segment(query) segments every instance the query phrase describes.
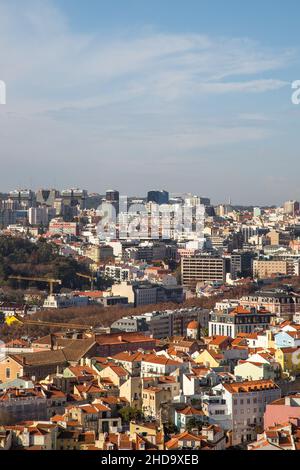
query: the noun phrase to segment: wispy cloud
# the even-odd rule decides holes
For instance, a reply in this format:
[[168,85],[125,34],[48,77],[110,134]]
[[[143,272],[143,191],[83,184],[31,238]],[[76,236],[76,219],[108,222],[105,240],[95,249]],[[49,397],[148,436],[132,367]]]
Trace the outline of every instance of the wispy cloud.
[[112,39],[98,34],[79,34],[71,31],[65,18],[49,1],[28,0],[22,8],[17,8],[18,1],[14,0],[8,4],[5,0],[0,0],[0,70],[5,79],[14,86],[19,99],[31,100],[42,105],[51,101],[51,106],[84,105],[99,105],[103,101],[115,101],[119,94],[122,101],[125,91],[128,99],[148,97],[153,94],[163,100],[175,100],[191,94],[221,94],[237,92],[249,93],[270,91],[283,87],[286,83],[273,77],[256,77],[265,73],[272,73],[281,68],[286,67],[293,57],[292,50],[271,50],[249,39],[213,38],[198,34],[166,34],[154,31],[150,33],[141,31],[134,35],[125,35]]
[[[173,34],[146,27],[143,31],[119,32],[119,37],[110,37],[99,32],[80,33],[71,29],[66,18],[52,0],[26,0],[20,9],[19,0],[0,0],[0,78],[7,82],[7,106],[0,113],[1,152],[11,158],[7,166],[20,164],[27,176],[35,167],[38,174],[43,174],[40,157],[68,169],[67,160],[72,166],[74,175],[81,179],[87,157],[106,174],[125,161],[129,165],[128,173],[133,175],[136,168],[146,164],[146,159],[169,162],[176,168],[176,160],[182,162],[191,157],[195,166],[195,153],[203,151],[241,143],[262,141],[272,136],[272,129],[268,127],[269,121],[257,118],[260,112],[243,110],[244,118],[231,119],[226,110],[216,110],[213,119],[198,109],[198,100],[206,100],[216,106],[219,97],[240,98],[254,93],[262,94],[281,89],[288,84],[279,74],[294,61],[297,52],[288,48],[270,48],[247,38],[216,37],[202,34],[182,33]],[[224,114],[229,122],[224,125]]]

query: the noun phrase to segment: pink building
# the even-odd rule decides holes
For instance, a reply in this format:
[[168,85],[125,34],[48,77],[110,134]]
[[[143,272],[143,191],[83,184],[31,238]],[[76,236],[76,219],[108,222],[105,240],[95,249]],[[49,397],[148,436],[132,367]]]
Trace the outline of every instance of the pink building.
[[281,423],[286,423],[292,418],[300,418],[300,394],[296,394],[298,395],[288,396],[277,400],[266,406],[266,409],[264,417],[264,425],[265,429],[269,427],[274,426]]

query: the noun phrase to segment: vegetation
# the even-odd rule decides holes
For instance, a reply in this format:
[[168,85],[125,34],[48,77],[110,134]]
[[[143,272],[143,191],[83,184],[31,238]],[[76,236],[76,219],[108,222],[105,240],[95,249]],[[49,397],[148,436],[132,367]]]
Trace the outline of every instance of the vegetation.
[[189,432],[193,431],[194,429],[198,429],[200,431],[202,428],[202,426],[196,418],[193,418],[189,420],[186,426],[186,430]]
[[[216,301],[219,301],[228,296],[228,293],[216,297],[206,298],[196,298],[188,300],[180,305],[172,303],[166,303],[142,306],[137,308],[131,307],[118,306],[105,308],[100,305],[90,305],[85,307],[62,309],[54,309],[44,310],[31,315],[31,319],[44,321],[48,322],[81,324],[96,327],[109,327],[114,322],[128,315],[141,314],[151,311],[164,310],[182,308],[200,307],[210,309],[214,307]],[[32,338],[36,338],[59,330],[59,328],[40,326],[31,326],[16,324],[11,325],[13,326],[0,325],[0,339],[6,341],[24,336]],[[238,298],[243,295],[250,293],[255,289],[252,284],[247,286],[239,287],[232,289],[230,293],[230,298]]]
[[127,424],[131,422],[132,420],[136,420],[138,421],[142,419],[143,419],[143,415],[142,411],[128,406],[129,407],[125,407],[120,410],[120,414],[122,418],[122,421]]
[[11,413],[4,409],[1,409],[0,412],[0,426],[4,426],[13,425],[17,423],[18,421],[18,419],[13,415]]
[[177,434],[179,430],[178,429],[176,425],[170,420],[165,424],[164,425],[164,430],[166,435]]
[[[55,244],[51,244],[42,239],[34,243],[27,239],[21,238],[15,238],[4,236],[0,236],[0,285],[12,287],[16,289],[24,289],[33,286],[45,289],[46,285],[35,281],[22,281],[9,279],[9,276],[41,277],[59,279],[62,281],[62,288],[76,289],[80,289],[84,287],[90,287],[88,280],[76,276],[77,271],[89,275],[89,269],[87,265],[83,263],[79,263],[75,258],[62,256],[61,257]],[[103,284],[107,285],[107,281],[101,282],[101,278],[96,286],[101,288]]]
[[[10,275],[36,277],[50,277],[62,280],[62,291],[73,289],[90,288],[89,281],[76,275],[77,272],[88,273],[88,266],[79,262],[73,258],[64,257],[59,254],[56,246],[41,239],[36,244],[26,239],[0,236],[0,284],[2,292],[0,296],[0,301],[12,301],[20,303],[24,302],[24,289],[35,286],[43,290],[47,288],[46,284],[33,281],[21,281],[8,279]],[[137,308],[126,308],[119,306],[105,308],[99,305],[91,305],[86,307],[63,309],[46,310],[35,313],[30,318],[47,322],[84,324],[95,327],[108,327],[115,321],[127,315],[138,314],[156,310],[197,307],[212,309],[217,301],[221,300],[227,296],[231,298],[238,298],[255,290],[254,284],[250,284],[234,288],[227,292],[214,297],[192,298],[180,305],[171,303],[148,305]],[[21,325],[15,324],[11,326],[1,325],[0,334],[0,339],[5,341],[24,336],[36,338],[53,331],[59,330],[59,328]],[[100,280],[95,288],[106,288],[106,280]]]

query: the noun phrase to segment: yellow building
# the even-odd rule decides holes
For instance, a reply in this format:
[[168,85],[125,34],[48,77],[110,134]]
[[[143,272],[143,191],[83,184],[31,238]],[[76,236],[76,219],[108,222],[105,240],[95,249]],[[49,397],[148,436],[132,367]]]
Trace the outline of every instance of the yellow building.
[[97,263],[104,262],[108,260],[113,260],[114,258],[113,249],[111,246],[105,245],[90,245],[86,248],[85,253],[85,255],[97,264]]
[[123,367],[115,365],[108,365],[99,372],[100,380],[104,378],[106,379],[110,379],[115,386],[120,387],[124,382],[128,380],[129,376],[129,373]]
[[137,435],[142,436],[146,438],[148,442],[150,442],[158,447],[158,450],[164,450],[164,435],[163,430],[158,424],[152,423],[145,423],[139,424],[134,422],[130,422],[130,427],[129,431],[131,440],[135,440]]
[[142,388],[142,379],[139,377],[129,377],[129,379],[120,386],[120,396],[126,398],[132,408],[141,409],[142,405],[142,394],[141,396]]
[[281,365],[282,372],[286,372],[291,375],[300,374],[300,347],[296,348],[280,348],[276,350],[275,355],[276,361]]
[[213,368],[216,367],[220,367],[222,364],[224,360],[224,356],[221,354],[216,353],[213,351],[204,350],[195,358],[195,362],[199,364],[203,364],[207,367]]
[[234,374],[237,378],[237,380],[249,380],[253,381],[260,380],[270,380],[268,379],[275,380],[275,374],[274,369],[271,364],[263,363],[257,363],[245,361],[240,361],[240,363],[236,366],[234,370]]
[[161,388],[152,386],[147,388],[143,389],[142,396],[142,410],[145,416],[150,416],[159,419],[161,411],[163,405],[171,402],[172,396],[170,390],[165,390]]

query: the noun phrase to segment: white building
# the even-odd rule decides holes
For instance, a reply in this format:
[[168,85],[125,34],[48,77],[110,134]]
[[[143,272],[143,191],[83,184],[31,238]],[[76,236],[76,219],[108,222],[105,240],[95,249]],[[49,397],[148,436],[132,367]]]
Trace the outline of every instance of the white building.
[[209,325],[209,336],[229,336],[235,339],[239,333],[248,333],[246,334],[254,333],[260,330],[267,330],[271,322],[272,314],[268,311],[262,308],[261,309],[252,307],[250,308],[239,306],[233,309],[217,311],[219,310],[211,311]]
[[148,355],[150,356],[144,358],[141,363],[141,377],[154,377],[159,376],[170,375],[178,370],[178,369],[183,372],[187,372],[189,369],[189,363],[185,363],[177,361],[160,356],[152,355]]
[[242,443],[250,442],[256,440],[258,434],[263,428],[263,419],[266,405],[280,398],[281,396],[281,389],[271,380],[260,380],[256,381],[237,382],[229,384],[220,384],[213,388],[214,393],[219,396],[224,400],[226,408],[226,414],[230,416],[230,430],[232,430],[232,445],[238,445]]
[[49,309],[57,309],[73,307],[83,307],[88,305],[89,301],[88,297],[80,296],[75,296],[68,294],[52,294],[54,295],[49,295],[45,300],[43,306],[44,308]]
[[106,276],[112,279],[117,282],[125,282],[129,280],[130,280],[130,271],[128,268],[124,268],[120,266],[114,265],[106,265],[105,268],[105,276]]

